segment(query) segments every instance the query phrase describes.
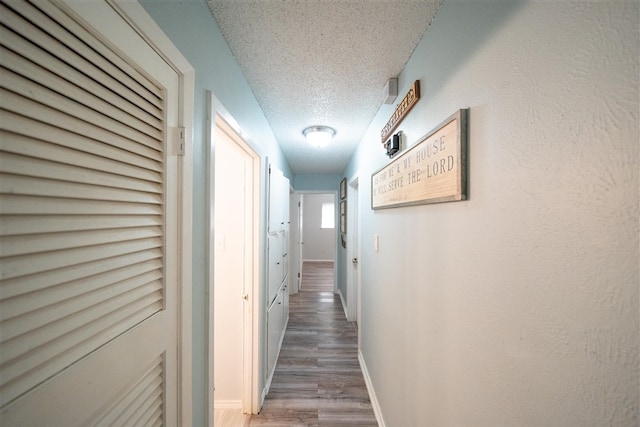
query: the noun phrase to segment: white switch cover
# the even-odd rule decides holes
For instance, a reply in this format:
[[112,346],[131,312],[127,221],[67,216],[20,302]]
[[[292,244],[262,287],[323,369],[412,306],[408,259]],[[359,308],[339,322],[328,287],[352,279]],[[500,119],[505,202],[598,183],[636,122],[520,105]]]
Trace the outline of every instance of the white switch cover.
[[215,238],[215,249],[218,251],[224,251],[225,249],[225,236],[223,235],[217,235]]
[[378,234],[374,234],[374,250],[375,252],[379,252],[379,236]]

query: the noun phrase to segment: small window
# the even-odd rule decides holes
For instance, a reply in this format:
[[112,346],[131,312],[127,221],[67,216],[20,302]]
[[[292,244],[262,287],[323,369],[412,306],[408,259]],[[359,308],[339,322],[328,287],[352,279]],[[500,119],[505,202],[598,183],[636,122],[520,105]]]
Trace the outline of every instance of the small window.
[[335,228],[335,218],[334,203],[322,203],[321,222],[321,229],[331,229]]

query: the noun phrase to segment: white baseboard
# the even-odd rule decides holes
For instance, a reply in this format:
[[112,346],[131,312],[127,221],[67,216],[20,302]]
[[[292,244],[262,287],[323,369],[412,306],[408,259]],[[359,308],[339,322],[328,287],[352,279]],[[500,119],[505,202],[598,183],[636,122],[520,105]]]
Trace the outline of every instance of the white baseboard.
[[334,260],[332,259],[304,259],[303,262],[312,262],[310,263],[317,262],[334,262]]
[[346,304],[344,298],[342,294],[342,290],[338,288],[338,292],[337,292],[340,298],[345,315],[346,318],[348,319],[347,309]]
[[242,409],[242,400],[214,400],[214,408],[217,409]]
[[262,410],[263,405],[269,390],[271,383],[271,378],[268,378],[267,384],[266,384],[261,393],[261,398],[260,407],[259,411]]
[[371,401],[373,410],[379,427],[386,427],[375,391],[372,384],[364,359],[360,350],[358,352],[358,358],[361,368],[365,382],[366,387]]

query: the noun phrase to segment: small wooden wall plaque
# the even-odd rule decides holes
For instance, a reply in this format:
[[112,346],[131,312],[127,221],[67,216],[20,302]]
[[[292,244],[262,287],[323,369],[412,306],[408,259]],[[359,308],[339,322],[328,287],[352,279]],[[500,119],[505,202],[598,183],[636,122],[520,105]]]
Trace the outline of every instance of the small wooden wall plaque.
[[395,109],[393,114],[385,126],[381,131],[381,143],[385,144],[387,140],[402,121],[420,99],[420,89],[419,80],[416,80],[408,92]]
[[467,109],[461,109],[443,122],[412,147],[389,164],[371,175],[371,207],[375,209],[466,200],[467,196]]

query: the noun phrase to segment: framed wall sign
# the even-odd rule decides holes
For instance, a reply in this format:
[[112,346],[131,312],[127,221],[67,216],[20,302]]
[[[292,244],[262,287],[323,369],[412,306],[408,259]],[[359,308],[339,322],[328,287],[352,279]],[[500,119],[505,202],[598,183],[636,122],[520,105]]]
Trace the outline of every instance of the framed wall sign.
[[346,234],[347,230],[346,217],[346,212],[347,208],[346,204],[346,200],[342,200],[340,203],[340,216],[339,214],[340,222],[340,231],[342,234]]
[[346,198],[346,178],[343,178],[340,183],[340,198],[341,200]]
[[466,200],[467,196],[467,109],[461,109],[444,121],[412,147],[386,166],[373,174],[371,178],[371,209],[377,209],[424,204]]

